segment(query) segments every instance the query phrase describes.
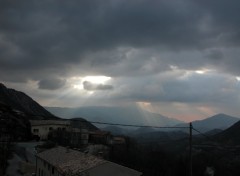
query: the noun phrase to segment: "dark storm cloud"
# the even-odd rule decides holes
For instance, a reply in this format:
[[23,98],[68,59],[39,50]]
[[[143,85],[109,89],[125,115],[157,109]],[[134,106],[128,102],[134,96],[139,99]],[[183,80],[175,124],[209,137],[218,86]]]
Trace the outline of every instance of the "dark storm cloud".
[[65,80],[54,78],[51,79],[47,78],[49,79],[44,79],[39,81],[38,83],[38,87],[41,89],[54,90],[62,88],[65,84],[66,82]]
[[112,85],[100,84],[92,83],[88,81],[84,81],[83,83],[83,87],[84,89],[89,91],[102,90],[109,90],[113,89],[113,86]]
[[[146,102],[169,102],[194,103],[201,103],[230,104],[239,104],[240,100],[238,94],[240,90],[239,82],[234,78],[231,77],[231,76],[218,73],[210,73],[204,74],[178,72],[173,75],[172,74],[164,76],[149,76],[143,77],[136,79],[131,79],[133,78],[119,80],[119,83],[114,83],[122,86],[116,86],[115,92],[112,96],[118,99],[126,99],[135,101]],[[128,83],[131,82],[131,84]]]
[[[172,1],[166,0],[159,1],[151,0],[112,0],[100,1],[96,0],[86,1],[58,1],[54,0],[50,1],[45,0],[39,1],[26,0],[26,1],[4,0],[0,2],[0,61],[1,75],[10,71],[12,76],[2,76],[1,79],[10,80],[19,80],[21,75],[22,80],[33,79],[39,80],[43,77],[45,72],[50,72],[51,68],[55,68],[59,74],[67,74],[69,67],[80,64],[80,68],[87,72],[91,68],[97,73],[113,73],[108,70],[108,66],[115,68],[115,64],[120,69],[113,74],[120,75],[129,74],[134,70],[141,68],[149,59],[149,57],[136,58],[129,61],[125,56],[115,57],[110,54],[118,47],[127,47],[143,49],[146,48],[154,48],[158,51],[157,55],[163,51],[172,53],[176,53],[174,57],[159,57],[156,59],[163,62],[156,63],[160,65],[164,62],[166,66],[170,64],[179,66],[182,68],[199,67],[211,64],[211,58],[196,58],[192,56],[187,58],[177,58],[178,52],[183,50],[187,51],[202,50],[214,47],[239,47],[239,14],[238,10],[239,2],[234,0],[228,1],[198,1],[198,2],[187,0]],[[236,57],[222,57],[218,64],[221,69],[230,72],[236,69],[240,64]],[[91,58],[91,53],[102,52],[102,57]],[[146,69],[144,68],[139,70],[145,75]],[[224,64],[230,60],[230,64],[223,68]],[[88,68],[82,63],[88,62]],[[130,66],[124,66],[126,62]],[[120,71],[124,67],[124,73]],[[161,69],[155,71],[160,73]]]

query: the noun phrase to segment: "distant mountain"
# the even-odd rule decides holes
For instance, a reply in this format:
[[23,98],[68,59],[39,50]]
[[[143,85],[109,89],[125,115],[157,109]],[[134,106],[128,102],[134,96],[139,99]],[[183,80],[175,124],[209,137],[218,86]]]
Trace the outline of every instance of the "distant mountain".
[[[215,130],[213,129],[218,129],[223,130],[228,128],[240,120],[239,118],[230,116],[225,114],[218,114],[211,117],[201,120],[193,121],[192,124],[195,129],[199,130],[204,133],[208,131]],[[177,126],[188,126],[187,122],[182,124],[178,124]]]
[[1,83],[0,84],[0,102],[12,108],[13,109],[20,111],[26,114],[31,119],[57,119],[57,117],[52,114],[45,109],[30,97],[24,93],[13,89],[10,89],[6,87]]
[[89,121],[95,121],[102,122],[115,123],[126,124],[143,125],[164,126],[173,126],[177,124],[182,123],[182,121],[181,121],[163,116],[159,114],[152,113],[147,111],[145,111],[136,107],[88,107],[70,108],[50,107],[46,107],[47,110],[56,115],[61,117],[68,118],[78,117],[82,117]]

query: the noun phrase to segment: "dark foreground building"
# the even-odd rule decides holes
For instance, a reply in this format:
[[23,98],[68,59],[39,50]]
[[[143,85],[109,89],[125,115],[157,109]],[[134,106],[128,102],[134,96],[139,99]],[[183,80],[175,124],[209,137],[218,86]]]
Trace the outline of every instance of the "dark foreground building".
[[141,173],[135,170],[122,166],[115,163],[104,160],[89,154],[87,154],[74,150],[62,147],[57,147],[50,149],[37,154],[36,157],[36,175],[39,176],[141,176]]

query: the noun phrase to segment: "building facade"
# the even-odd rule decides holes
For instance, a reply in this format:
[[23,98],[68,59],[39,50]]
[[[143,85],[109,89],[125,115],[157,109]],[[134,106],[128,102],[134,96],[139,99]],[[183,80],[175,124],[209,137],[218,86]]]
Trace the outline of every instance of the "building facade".
[[70,131],[70,142],[71,146],[78,147],[82,145],[87,145],[89,140],[89,131],[86,129],[71,128]]
[[40,139],[41,140],[47,140],[48,138],[48,134],[54,130],[64,131],[68,131],[70,128],[70,121],[62,120],[30,120],[31,126],[31,131],[34,136],[38,136]]

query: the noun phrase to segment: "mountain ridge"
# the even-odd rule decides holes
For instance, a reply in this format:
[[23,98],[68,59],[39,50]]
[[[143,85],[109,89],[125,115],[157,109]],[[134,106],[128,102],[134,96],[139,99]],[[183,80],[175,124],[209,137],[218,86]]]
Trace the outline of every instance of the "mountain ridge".
[[[13,139],[17,141],[26,140],[30,140],[32,136],[31,135],[31,127],[30,120],[69,120],[74,128],[79,128],[84,127],[90,130],[95,131],[99,129],[92,124],[86,120],[82,118],[68,119],[62,119],[52,114],[26,94],[22,92],[9,88],[7,88],[4,84],[0,83],[0,133],[7,134]],[[1,140],[1,134],[0,138]]]
[[0,83],[0,101],[1,103],[11,107],[13,109],[18,110],[28,115],[30,119],[57,119],[59,118],[49,112],[45,109],[38,103],[29,96],[26,94],[20,91],[14,90],[16,89],[7,88],[4,84]]
[[[193,127],[200,131],[205,133],[205,132],[216,129],[224,130],[230,127],[236,123],[240,120],[240,118],[227,115],[223,113],[219,113],[219,114],[214,115],[201,120],[197,120],[192,122]],[[188,125],[187,123],[184,123],[176,125],[176,127],[179,127]]]
[[183,122],[176,119],[166,117],[160,114],[153,113],[139,109],[134,106],[130,107],[114,107],[94,106],[89,106],[85,107],[69,108],[63,107],[65,108],[59,107],[44,107],[52,113],[56,115],[61,117],[61,115],[65,117],[65,118],[84,117],[86,120],[91,121],[95,121],[113,123],[127,124],[136,125],[143,125],[164,126],[173,126]]
[[220,133],[215,135],[215,137],[216,137],[218,141],[223,142],[226,144],[233,145],[240,145],[240,121],[238,121],[238,122],[234,124],[230,127],[226,129]]

